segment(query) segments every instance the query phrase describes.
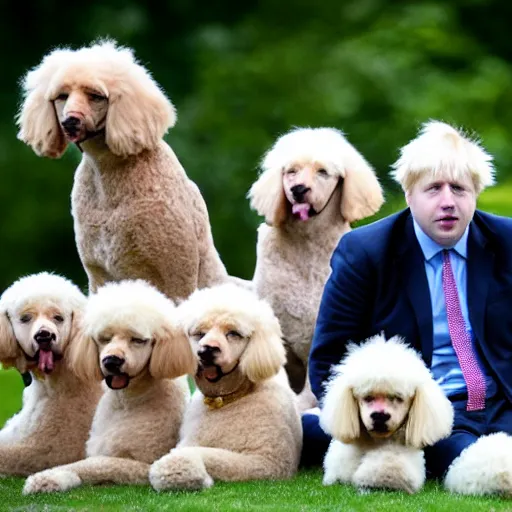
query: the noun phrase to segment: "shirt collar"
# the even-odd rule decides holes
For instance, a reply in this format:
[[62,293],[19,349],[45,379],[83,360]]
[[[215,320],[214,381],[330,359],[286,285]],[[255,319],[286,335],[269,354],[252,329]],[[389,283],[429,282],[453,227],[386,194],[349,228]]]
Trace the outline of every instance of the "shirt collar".
[[416,236],[424,255],[426,261],[430,260],[441,251],[445,249],[452,249],[465,259],[467,258],[467,242],[469,230],[469,226],[467,226],[460,240],[452,247],[443,247],[430,238],[421,228],[417,222],[413,218],[414,229]]

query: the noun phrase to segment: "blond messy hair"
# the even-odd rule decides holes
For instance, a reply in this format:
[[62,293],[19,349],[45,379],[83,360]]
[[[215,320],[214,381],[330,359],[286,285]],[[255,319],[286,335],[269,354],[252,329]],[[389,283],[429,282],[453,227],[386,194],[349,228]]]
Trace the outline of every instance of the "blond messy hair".
[[486,187],[495,184],[494,175],[495,171],[492,162],[493,157],[482,148],[478,141],[472,139],[460,130],[442,122],[432,120],[422,125],[419,135],[400,150],[400,157],[393,165],[391,175],[401,186],[405,192],[409,192],[417,181],[428,173],[434,178],[442,178],[457,181],[469,174],[475,187],[476,194],[479,195]]

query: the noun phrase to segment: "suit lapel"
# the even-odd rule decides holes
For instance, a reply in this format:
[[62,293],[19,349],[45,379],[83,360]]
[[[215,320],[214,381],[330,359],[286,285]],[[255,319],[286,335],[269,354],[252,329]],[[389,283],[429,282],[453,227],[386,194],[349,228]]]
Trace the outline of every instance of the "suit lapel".
[[486,300],[494,263],[494,254],[487,246],[487,241],[479,228],[473,220],[470,226],[470,230],[468,238],[467,279],[467,290],[469,319],[474,333],[474,337],[481,343],[484,338],[484,325]]
[[424,256],[415,234],[411,215],[406,221],[405,232],[405,243],[398,259],[398,270],[402,275],[406,290],[416,318],[420,337],[420,346],[415,348],[420,349],[425,363],[430,367],[432,358],[433,342],[432,308],[429,287],[425,269]]

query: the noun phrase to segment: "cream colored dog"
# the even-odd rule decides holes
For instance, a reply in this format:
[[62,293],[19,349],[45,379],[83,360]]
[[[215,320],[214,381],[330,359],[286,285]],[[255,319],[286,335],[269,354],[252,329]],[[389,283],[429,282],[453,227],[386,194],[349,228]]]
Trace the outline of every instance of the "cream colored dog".
[[198,387],[186,412],[178,446],[167,455],[153,464],[150,471],[150,481],[155,490],[174,489],[201,489],[211,486],[215,480],[230,481],[289,478],[297,471],[302,441],[301,423],[292,391],[284,374],[278,375],[286,358],[279,325],[269,305],[258,299],[252,292],[228,284],[195,292],[178,310],[183,324],[197,354],[199,367],[195,380]]
[[251,206],[267,220],[258,229],[257,259],[253,282],[259,296],[269,301],[280,321],[288,353],[287,372],[293,389],[299,393],[307,384],[301,399],[301,408],[311,407],[316,403],[306,380],[308,357],[323,288],[330,272],[330,258],[341,236],[351,229],[350,223],[374,214],[384,202],[381,187],[372,169],[363,157],[346,139],[340,131],[329,128],[302,128],[293,130],[280,138],[265,156],[261,165],[263,172],[249,191]]
[[84,384],[70,368],[69,351],[80,335],[79,322],[86,299],[77,287],[65,278],[47,273],[40,273],[21,278],[4,291],[0,299],[0,361],[7,366],[14,366],[22,373],[30,370],[34,378],[31,384],[24,389],[22,410],[8,421],[0,433],[0,475],[27,475],[46,468],[79,460],[85,456],[85,445],[96,405],[101,394],[100,383]]
[[386,341],[383,336],[376,336],[361,345],[349,344],[347,356],[335,370],[333,379],[329,382],[320,419],[321,425],[333,438],[324,460],[324,484],[329,485],[336,482],[351,483],[356,486],[398,489],[411,493],[418,491],[425,481],[425,463],[422,448],[435,443],[450,434],[453,421],[453,407],[434,380],[417,353],[396,337]]
[[68,143],[75,143],[83,152],[82,160],[76,171],[72,195],[72,208],[77,246],[82,263],[88,275],[90,290],[94,291],[108,281],[143,278],[172,299],[184,299],[196,289],[226,280],[226,272],[213,243],[206,205],[196,185],[190,180],[170,147],[161,138],[176,121],[174,107],[143,67],[136,62],[131,50],[117,47],[108,41],[74,51],[67,49],[56,50],[47,55],[38,67],[27,73],[23,83],[25,97],[18,119],[20,139],[29,144],[38,155],[56,158],[62,155]]
[[195,371],[196,363],[190,344],[182,329],[178,327],[172,302],[146,282],[139,280],[107,284],[90,297],[84,314],[84,336],[73,349],[71,356],[73,366],[82,377],[92,383],[103,378],[108,388],[98,404],[86,448],[88,458],[75,463],[50,469],[27,478],[23,492],[27,494],[38,492],[64,491],[82,484],[116,483],[121,484],[147,484],[150,464],[176,445],[186,403],[189,397],[187,379],[178,377]]

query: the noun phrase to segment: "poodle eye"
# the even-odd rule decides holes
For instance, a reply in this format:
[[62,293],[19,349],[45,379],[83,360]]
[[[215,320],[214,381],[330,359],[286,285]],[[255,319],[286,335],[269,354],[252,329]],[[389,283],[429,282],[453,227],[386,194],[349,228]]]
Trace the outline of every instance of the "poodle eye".
[[317,171],[317,174],[323,177],[328,177],[329,175],[327,171],[324,169],[322,168]]
[[232,337],[237,339],[241,339],[243,338],[242,334],[235,330],[231,330],[225,335],[228,337]]
[[390,398],[391,400],[396,402],[400,404],[401,403],[403,403],[403,398],[397,395],[392,395]]
[[56,97],[56,101],[57,100],[65,101],[70,96],[66,93],[61,93]]
[[286,170],[285,173],[287,175],[292,176],[296,174],[297,172],[297,170],[293,168]]
[[32,318],[33,317],[29,314],[24,314],[19,318],[20,322],[24,324],[30,322]]
[[57,314],[53,316],[54,320],[58,323],[62,323],[64,321],[64,317],[62,315],[58,314]]
[[195,340],[197,340],[197,341],[201,339],[205,336],[205,333],[200,331],[199,332],[191,333],[190,336],[191,337]]
[[96,93],[88,93],[88,96],[91,101],[99,102],[100,101],[104,100],[105,98],[104,96]]
[[364,402],[369,403],[373,402],[374,398],[372,395],[368,395],[363,398]]
[[102,344],[106,344],[111,341],[111,337],[105,336],[98,336],[98,343]]
[[141,345],[145,344],[149,341],[148,339],[133,337],[132,336],[131,341],[133,343]]

